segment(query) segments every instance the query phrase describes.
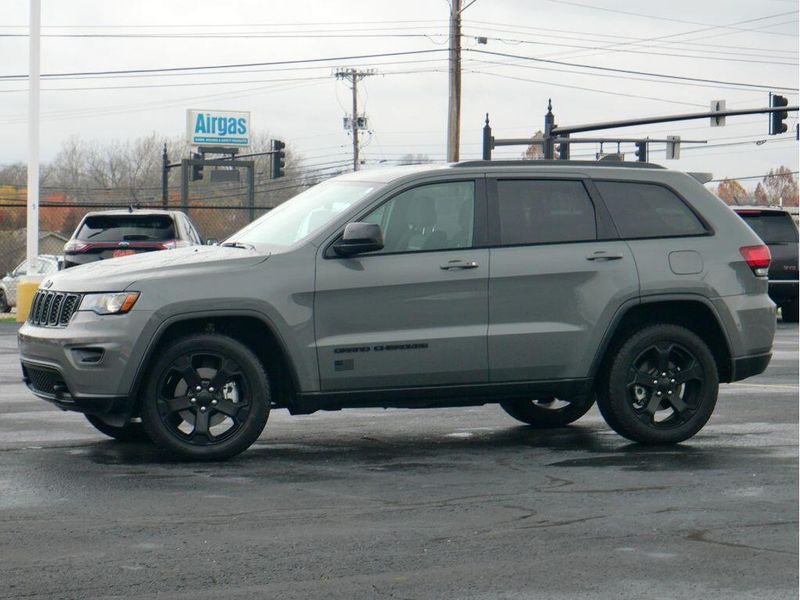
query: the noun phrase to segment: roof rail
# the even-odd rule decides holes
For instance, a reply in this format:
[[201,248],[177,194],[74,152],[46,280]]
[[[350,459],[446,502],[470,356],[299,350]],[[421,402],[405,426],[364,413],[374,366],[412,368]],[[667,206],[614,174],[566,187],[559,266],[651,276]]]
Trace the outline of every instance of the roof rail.
[[474,160],[455,163],[451,163],[451,167],[459,168],[464,167],[514,167],[531,166],[596,167],[658,169],[666,168],[657,164],[645,162],[597,161],[563,160],[547,160],[543,159],[541,160]]

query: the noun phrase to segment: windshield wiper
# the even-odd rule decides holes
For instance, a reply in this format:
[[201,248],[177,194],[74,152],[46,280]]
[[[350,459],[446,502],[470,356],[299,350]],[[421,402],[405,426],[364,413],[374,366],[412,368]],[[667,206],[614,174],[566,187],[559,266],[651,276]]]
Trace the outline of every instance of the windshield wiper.
[[226,242],[220,245],[227,247],[231,247],[245,249],[255,250],[255,245],[248,244],[241,242]]

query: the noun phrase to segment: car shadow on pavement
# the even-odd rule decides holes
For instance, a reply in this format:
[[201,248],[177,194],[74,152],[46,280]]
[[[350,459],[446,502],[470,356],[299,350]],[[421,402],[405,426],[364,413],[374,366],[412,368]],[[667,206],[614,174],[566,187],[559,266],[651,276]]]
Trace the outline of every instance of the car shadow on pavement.
[[[701,436],[682,444],[667,446],[650,446],[630,442],[612,433],[578,425],[560,428],[544,430],[523,426],[472,432],[468,435],[438,434],[426,431],[379,433],[332,432],[321,436],[317,430],[308,439],[295,439],[282,435],[280,439],[263,438],[242,454],[224,462],[192,464],[214,464],[230,468],[273,472],[321,465],[348,470],[450,469],[483,461],[523,460],[543,467],[616,467],[628,470],[672,470],[729,468],[746,458],[762,457],[770,461],[784,459],[791,465],[797,458],[789,456],[774,456],[774,449],[735,445],[728,439],[721,445],[714,445],[714,435]],[[130,465],[183,465],[187,463],[150,444],[132,444],[109,441],[91,445],[85,450],[89,460],[99,464]]]

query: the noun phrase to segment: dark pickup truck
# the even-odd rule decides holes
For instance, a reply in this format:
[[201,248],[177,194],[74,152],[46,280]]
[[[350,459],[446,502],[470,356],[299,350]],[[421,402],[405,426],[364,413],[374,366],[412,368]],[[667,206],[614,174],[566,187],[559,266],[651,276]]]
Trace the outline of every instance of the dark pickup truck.
[[735,207],[735,211],[755,232],[769,248],[772,259],[768,270],[769,296],[781,309],[782,318],[786,322],[798,322],[798,229],[792,217],[786,210],[775,207]]

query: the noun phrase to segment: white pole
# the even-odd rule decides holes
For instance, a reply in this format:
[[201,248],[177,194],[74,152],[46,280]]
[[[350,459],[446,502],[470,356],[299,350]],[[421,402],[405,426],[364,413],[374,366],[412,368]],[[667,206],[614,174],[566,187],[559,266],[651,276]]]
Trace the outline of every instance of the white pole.
[[27,174],[27,258],[30,265],[38,254],[39,228],[39,115],[40,83],[40,29],[41,13],[40,0],[30,0],[29,55],[29,112],[28,117],[29,151]]

